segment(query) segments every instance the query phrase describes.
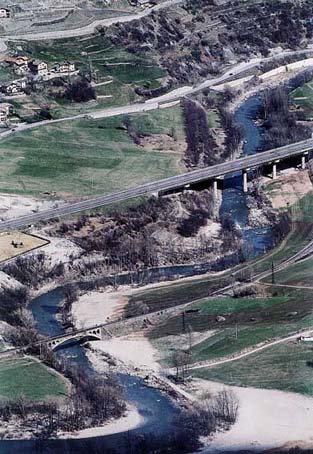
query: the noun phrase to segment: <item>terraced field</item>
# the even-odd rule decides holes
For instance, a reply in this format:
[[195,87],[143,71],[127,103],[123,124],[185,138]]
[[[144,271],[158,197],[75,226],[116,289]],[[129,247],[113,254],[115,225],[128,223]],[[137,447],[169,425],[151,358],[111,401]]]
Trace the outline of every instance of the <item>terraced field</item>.
[[[17,49],[23,48],[23,53],[33,58],[36,57],[46,62],[50,68],[56,63],[61,61],[68,60],[73,61],[82,74],[92,74],[96,81],[95,89],[101,106],[105,105],[106,107],[124,105],[140,99],[135,90],[136,87],[141,87],[149,89],[157,88],[161,86],[162,81],[167,75],[166,71],[160,67],[157,63],[152,60],[148,60],[130,53],[125,50],[114,47],[103,36],[95,35],[80,38],[43,42],[15,42],[10,43],[10,47]],[[62,105],[64,109],[66,105],[63,101]],[[111,82],[108,84],[103,84],[103,82]],[[103,100],[99,98],[105,96]]]

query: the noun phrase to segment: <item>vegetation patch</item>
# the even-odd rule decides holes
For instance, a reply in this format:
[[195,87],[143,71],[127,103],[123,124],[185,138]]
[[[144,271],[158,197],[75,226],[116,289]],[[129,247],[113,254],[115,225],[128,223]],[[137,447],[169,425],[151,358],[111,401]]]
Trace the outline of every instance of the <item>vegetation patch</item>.
[[[3,161],[0,173],[0,191],[6,192],[34,194],[39,195],[43,192],[72,195],[89,196],[93,194],[101,194],[127,188],[148,181],[160,179],[176,174],[180,171],[179,163],[181,156],[177,154],[162,152],[147,151],[142,147],[135,144],[129,135],[121,117],[111,119],[68,122],[39,128],[34,130],[26,131],[16,136],[12,136],[1,142],[0,147],[2,151],[0,161]],[[151,116],[153,122],[153,112]]]
[[304,394],[313,395],[312,345],[309,343],[301,343],[296,341],[292,341],[277,345],[260,352],[239,360],[222,365],[210,368],[195,370],[191,372],[193,376],[209,380],[220,381],[231,385],[244,386],[249,386],[268,389],[279,389],[279,390],[296,392]]
[[55,397],[66,396],[68,391],[66,383],[59,375],[39,362],[29,358],[24,358],[20,359],[6,359],[0,361],[0,396],[13,400],[17,399],[22,396],[30,400],[41,400],[50,397]]

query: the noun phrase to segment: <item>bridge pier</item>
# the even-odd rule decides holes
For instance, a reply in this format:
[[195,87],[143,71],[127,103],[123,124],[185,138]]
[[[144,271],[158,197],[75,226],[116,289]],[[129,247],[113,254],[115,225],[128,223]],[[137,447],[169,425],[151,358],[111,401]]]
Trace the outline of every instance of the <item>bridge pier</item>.
[[218,181],[219,180],[215,179],[213,181],[213,191],[214,199],[217,199],[218,193]]
[[243,192],[246,193],[248,192],[248,180],[247,171],[248,169],[242,171],[243,183]]
[[273,163],[272,172],[272,179],[276,179],[277,177],[277,165],[279,162],[279,160],[277,160]]
[[306,166],[306,157],[308,154],[307,152],[305,153],[301,156],[301,169],[304,170],[305,170]]

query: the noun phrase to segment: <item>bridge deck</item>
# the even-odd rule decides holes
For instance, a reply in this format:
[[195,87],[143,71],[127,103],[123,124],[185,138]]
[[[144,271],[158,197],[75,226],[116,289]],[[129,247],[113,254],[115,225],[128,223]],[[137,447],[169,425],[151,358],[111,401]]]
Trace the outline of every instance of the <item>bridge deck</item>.
[[47,210],[6,221],[0,223],[0,230],[6,230],[19,228],[45,220],[61,217],[115,203],[140,196],[150,193],[170,190],[206,180],[212,179],[249,168],[254,168],[277,160],[299,155],[313,149],[313,139],[304,141],[245,157],[236,160],[223,163],[217,165],[156,181],[140,185],[136,187],[120,191],[106,195],[71,204],[67,204],[58,208]]

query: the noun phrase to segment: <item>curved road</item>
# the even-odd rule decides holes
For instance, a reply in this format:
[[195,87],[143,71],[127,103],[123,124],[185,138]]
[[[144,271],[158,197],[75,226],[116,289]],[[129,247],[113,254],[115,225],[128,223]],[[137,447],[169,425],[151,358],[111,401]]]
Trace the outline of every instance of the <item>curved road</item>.
[[5,138],[13,134],[40,127],[62,122],[73,121],[81,119],[97,119],[113,117],[121,115],[140,113],[161,108],[169,107],[174,103],[187,96],[200,92],[204,90],[230,81],[248,71],[258,67],[261,63],[265,63],[273,61],[284,56],[291,56],[304,54],[313,51],[313,45],[305,49],[298,51],[285,51],[280,54],[265,59],[257,58],[252,59],[246,62],[241,62],[225,72],[224,74],[218,77],[208,79],[195,86],[184,86],[173,90],[163,95],[146,101],[118,107],[114,107],[95,110],[82,114],[62,118],[53,120],[45,120],[29,124],[22,124],[14,126],[9,130],[0,133],[0,139]]
[[166,0],[158,5],[148,8],[142,12],[137,14],[127,14],[110,18],[97,20],[88,25],[74,29],[54,31],[8,35],[4,35],[0,38],[5,41],[15,41],[26,40],[30,41],[45,40],[63,39],[93,34],[98,26],[107,27],[119,23],[126,23],[146,17],[154,12],[162,9],[171,7],[184,2],[186,0]]

